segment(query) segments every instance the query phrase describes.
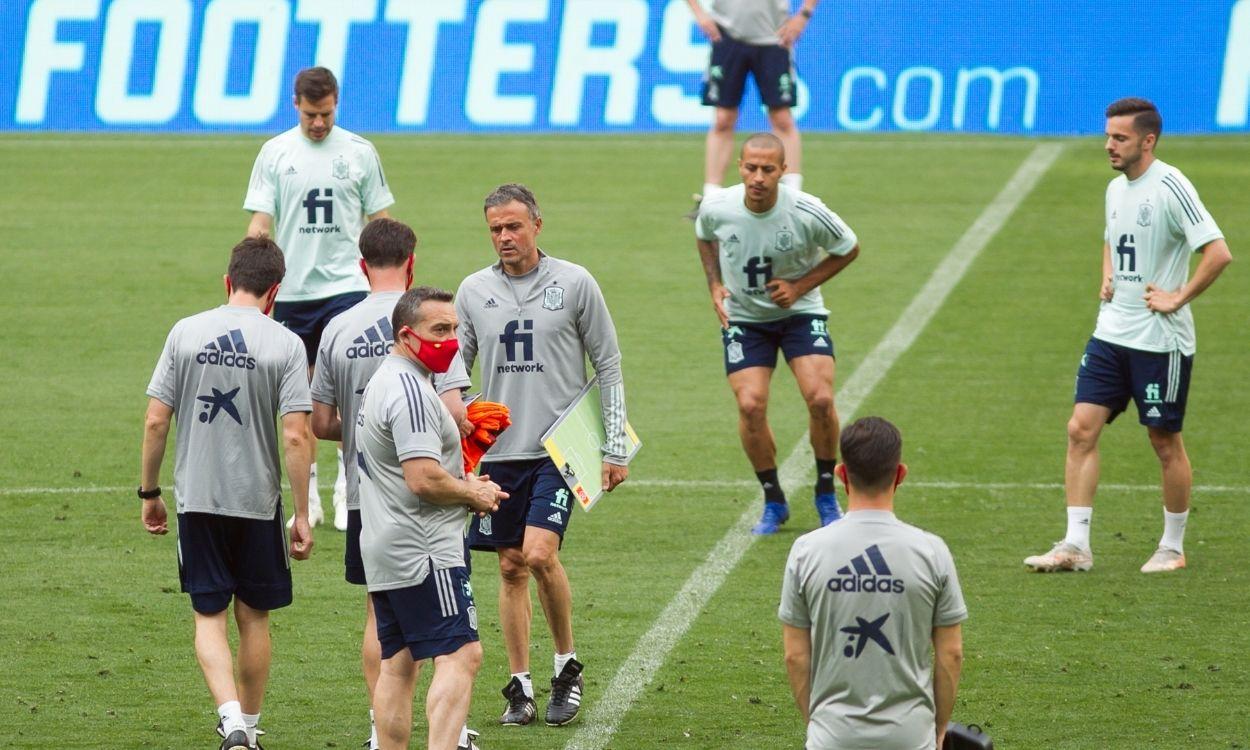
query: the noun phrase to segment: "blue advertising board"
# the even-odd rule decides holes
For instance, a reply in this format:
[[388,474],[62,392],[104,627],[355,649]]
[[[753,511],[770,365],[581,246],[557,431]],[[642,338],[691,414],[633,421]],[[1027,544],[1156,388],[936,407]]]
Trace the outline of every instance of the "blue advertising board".
[[[293,125],[290,85],[297,70],[317,63],[335,70],[341,84],[340,122],[359,132],[651,132],[700,130],[711,118],[698,96],[710,49],[683,0],[0,0],[0,130],[49,131],[273,132]],[[827,0],[821,4],[795,51],[801,127],[815,131],[982,132],[1044,135],[1100,132],[1104,105],[1125,95],[1146,96],[1160,105],[1168,133],[1246,132],[1250,113],[1250,0],[1162,0],[1147,6],[1128,0]],[[743,104],[744,128],[765,126],[758,99],[753,92]]]

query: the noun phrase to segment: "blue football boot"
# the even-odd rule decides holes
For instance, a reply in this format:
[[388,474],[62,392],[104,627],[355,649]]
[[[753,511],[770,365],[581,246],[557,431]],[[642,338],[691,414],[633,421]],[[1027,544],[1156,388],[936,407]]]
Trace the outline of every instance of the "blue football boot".
[[821,526],[824,527],[842,518],[843,514],[837,500],[836,492],[828,493],[816,493],[814,503],[819,516]]
[[756,535],[766,535],[776,533],[781,525],[787,521],[790,515],[787,502],[765,502],[763,513],[760,520],[752,529],[752,533]]

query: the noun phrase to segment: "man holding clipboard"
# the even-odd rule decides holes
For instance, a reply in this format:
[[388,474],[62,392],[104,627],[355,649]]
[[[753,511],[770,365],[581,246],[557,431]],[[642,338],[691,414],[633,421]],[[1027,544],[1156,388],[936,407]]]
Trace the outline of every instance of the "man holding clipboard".
[[537,714],[528,660],[531,619],[529,580],[533,576],[554,643],[554,678],[545,717],[547,725],[566,725],[577,717],[583,691],[582,667],[573,648],[571,589],[558,552],[572,512],[572,493],[541,443],[541,437],[587,385],[585,362],[588,358],[598,378],[605,435],[601,482],[609,492],[628,477],[629,444],[619,350],[614,325],[599,287],[585,268],[545,255],[536,244],[543,221],[534,195],[521,184],[504,184],[490,193],[484,201],[485,217],[499,262],[467,277],[456,294],[460,346],[467,368],[480,357],[483,398],[509,406],[512,424],[486,456],[479,470],[511,495],[508,503],[493,514],[474,519],[468,536],[471,548],[497,551],[501,576],[500,616],[512,677],[502,692],[509,703],[500,721],[504,725],[529,725]]

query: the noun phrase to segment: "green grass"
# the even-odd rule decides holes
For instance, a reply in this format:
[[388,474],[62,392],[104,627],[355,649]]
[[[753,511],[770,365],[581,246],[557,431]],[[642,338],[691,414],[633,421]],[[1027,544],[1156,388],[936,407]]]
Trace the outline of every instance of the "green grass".
[[[938,315],[858,411],[886,415],[902,427],[914,483],[899,494],[900,516],[946,537],[955,555],[971,614],[964,631],[967,657],[956,717],[985,725],[1000,748],[1250,748],[1249,577],[1244,559],[1250,437],[1245,418],[1249,281],[1239,262],[1195,305],[1200,341],[1186,432],[1197,484],[1241,490],[1196,493],[1187,542],[1191,568],[1180,575],[1146,578],[1137,573],[1160,531],[1157,464],[1135,419],[1124,417],[1104,434],[1103,481],[1144,488],[1100,492],[1092,531],[1097,567],[1081,576],[1027,576],[1019,562],[1063,534],[1062,491],[1044,487],[991,488],[996,483],[1043,485],[1060,481],[1072,378],[1095,315],[1103,191],[1111,174],[1095,140],[1075,140],[962,280]],[[7,286],[0,328],[0,503],[5,511],[0,529],[0,744],[17,748],[209,747],[215,718],[192,651],[190,608],[178,588],[173,540],[143,534],[133,492],[13,493],[14,488],[122,487],[136,484],[144,387],[170,324],[220,302],[226,254],[247,225],[240,204],[259,138],[96,137],[0,138],[0,158],[14,197],[0,205],[0,274]],[[542,247],[590,268],[601,283],[620,332],[631,418],[646,444],[631,472],[634,480],[750,480],[720,362],[719,340],[683,212],[702,166],[698,138],[524,138],[386,137],[376,139],[398,202],[393,213],[417,228],[419,280],[451,287],[492,258],[479,201],[496,183],[520,179],[536,189],[546,216]],[[860,260],[825,288],[843,383],[1035,144],[1018,139],[810,136],[805,140],[806,184],[857,230],[864,248]],[[784,532],[755,543],[625,718],[611,748],[797,748],[803,737],[781,665],[776,609],[782,564],[793,538],[816,522],[804,491]],[[588,665],[588,711],[656,616],[757,493],[750,485],[695,488],[628,483],[589,515],[578,513],[563,553],[574,589],[578,653]],[[313,559],[295,566],[296,604],[273,615],[275,657],[264,721],[272,748],[356,747],[367,729],[357,655],[363,592],[341,581],[342,535],[322,527]],[[1244,140],[1167,138],[1161,156],[1187,171],[1239,258],[1250,243],[1242,197],[1250,170],[1250,146]],[[494,727],[507,670],[498,627],[494,559],[476,554],[474,579],[486,652],[471,715],[486,748],[562,748],[571,729]],[[800,440],[807,419],[789,374],[779,371],[771,412],[782,457]],[[531,662],[540,684],[550,663],[550,643],[538,614]]]

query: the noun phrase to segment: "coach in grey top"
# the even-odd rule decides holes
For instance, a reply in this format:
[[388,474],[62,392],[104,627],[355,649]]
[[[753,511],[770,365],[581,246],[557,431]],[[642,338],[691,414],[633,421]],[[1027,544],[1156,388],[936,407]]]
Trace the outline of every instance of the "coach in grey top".
[[488,513],[507,497],[494,482],[464,475],[458,427],[430,385],[430,375],[447,371],[457,351],[456,320],[451,293],[427,287],[410,289],[397,302],[391,319],[396,345],[366,386],[357,421],[356,442],[360,484],[361,550],[376,620],[382,663],[373,698],[380,745],[389,748],[408,747],[411,729],[412,694],[420,661],[433,658],[435,671],[426,702],[429,730],[427,747],[448,750],[456,747],[468,710],[473,681],[481,661],[476,615],[465,557],[463,530],[468,511]]
[[[285,269],[281,250],[268,238],[247,238],[234,247],[225,279],[228,304],[179,321],[171,330],[149,384],[139,497],[143,499],[142,519],[148,533],[166,534],[167,511],[158,482],[172,419],[177,418],[174,479],[178,518],[179,577],[195,611],[195,651],[217,708],[225,750],[242,750],[253,746],[270,665],[268,612],[291,603],[291,576],[280,501],[281,482],[276,421],[281,416],[287,470],[295,506],[289,555],[305,559],[312,547],[307,491],[312,444],[306,439],[310,401],[301,339],[268,317]],[[232,600],[239,634],[239,675],[237,683],[227,633],[227,610]]]
[[800,537],[794,544],[785,569],[780,608],[787,671],[796,702],[807,723],[807,750],[927,750],[941,746],[955,699],[962,661],[961,623],[968,616],[950,551],[939,537],[899,521],[893,514],[894,491],[907,473],[900,460],[902,440],[896,428],[884,419],[869,416],[854,423],[841,434],[842,463],[835,470],[847,488],[849,508],[844,519]]
[[545,720],[552,725],[569,724],[577,715],[583,684],[573,642],[571,589],[558,552],[571,515],[570,490],[546,453],[539,439],[585,387],[587,357],[599,378],[602,415],[607,438],[603,451],[602,484],[609,492],[627,477],[624,391],[616,333],[600,288],[585,268],[544,254],[536,243],[544,222],[534,195],[523,185],[506,183],[485,197],[484,213],[499,262],[467,277],[457,293],[456,305],[466,366],[480,359],[483,396],[510,408],[512,425],[486,455],[480,469],[512,495],[497,513],[474,521],[469,534],[470,547],[497,551],[501,574],[500,615],[513,678],[503,690],[509,704],[500,721],[506,725],[527,725],[537,716],[529,667],[530,600],[529,579],[534,576],[554,644],[552,692]]

